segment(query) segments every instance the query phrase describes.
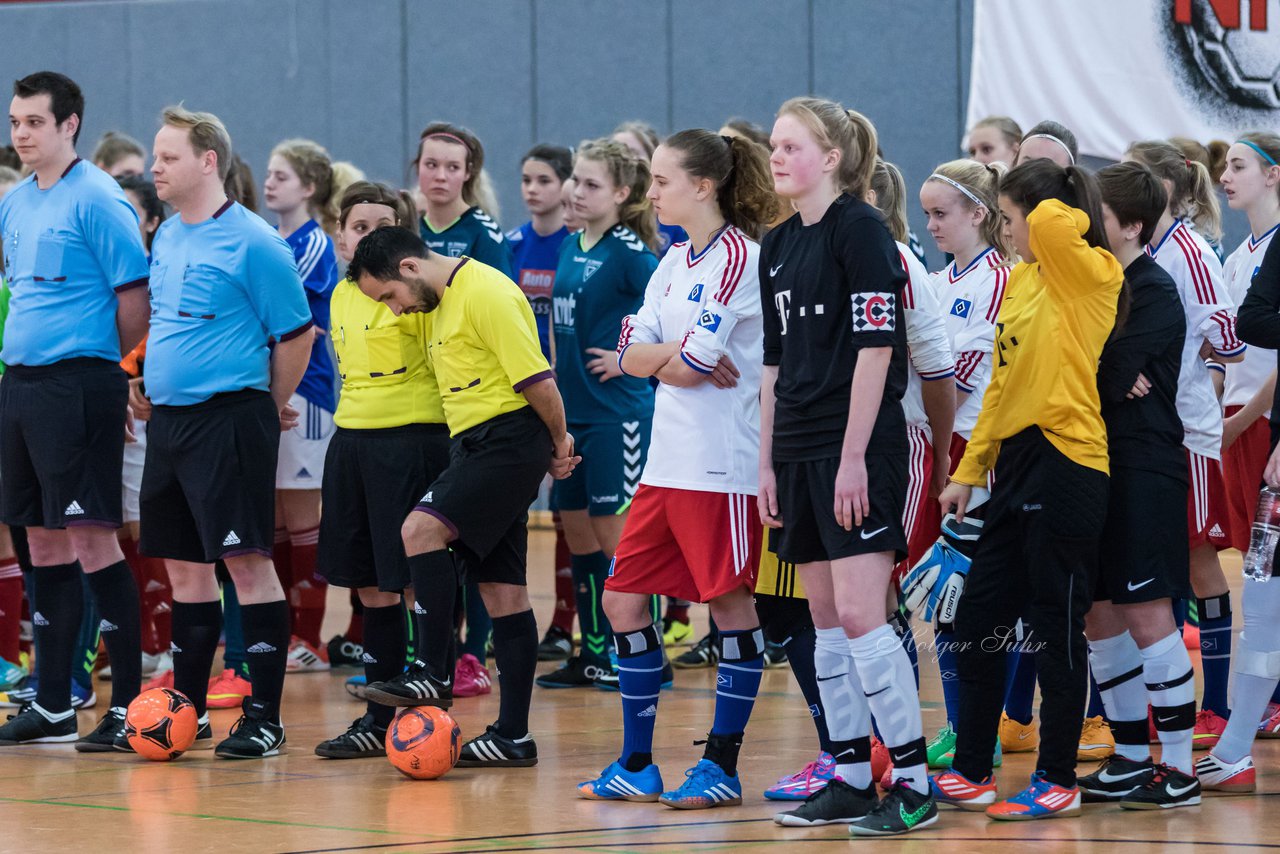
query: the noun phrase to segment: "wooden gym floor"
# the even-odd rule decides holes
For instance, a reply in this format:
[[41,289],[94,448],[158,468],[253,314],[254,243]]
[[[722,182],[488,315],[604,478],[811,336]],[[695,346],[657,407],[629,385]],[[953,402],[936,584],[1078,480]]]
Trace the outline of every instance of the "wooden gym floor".
[[[311,753],[315,744],[342,731],[363,709],[342,688],[352,670],[290,676],[285,691],[288,755],[260,762],[215,761],[209,753],[188,755],[172,763],[149,763],[127,755],[76,754],[69,745],[3,748],[0,757],[0,851],[285,852],[713,851],[791,845],[817,849],[864,846],[879,850],[962,851],[1117,852],[1280,849],[1269,809],[1280,790],[1280,742],[1260,741],[1253,757],[1262,770],[1258,796],[1206,798],[1202,806],[1166,812],[1126,812],[1110,806],[1086,806],[1082,818],[1020,824],[995,824],[983,816],[944,809],[933,828],[893,840],[850,840],[843,827],[785,830],[770,821],[779,806],[764,800],[760,793],[780,775],[796,770],[817,753],[812,724],[787,668],[767,671],[744,746],[741,771],[746,797],[743,807],[683,812],[653,804],[601,803],[576,799],[573,786],[616,759],[621,733],[618,697],[595,689],[535,690],[532,722],[542,761],[531,769],[455,769],[438,782],[406,780],[383,759],[340,761],[322,759]],[[713,671],[678,671],[675,688],[662,695],[655,753],[672,787],[701,753],[691,744],[710,724],[714,690]],[[551,612],[550,532],[536,531],[532,536],[533,594],[540,623]],[[943,723],[936,667],[923,645],[932,633],[920,628],[926,735]],[[453,711],[467,738],[496,717],[497,694],[456,702]],[[1021,788],[1032,768],[1032,754],[1007,756],[998,776],[1003,792]],[[334,590],[325,637],[340,631],[347,617],[345,596]],[[1229,552],[1224,561],[1234,591],[1240,589],[1239,554]],[[213,711],[215,734],[226,732],[238,713]],[[695,610],[695,633],[706,629],[705,609]],[[101,685],[97,711],[105,711],[110,686]],[[85,733],[97,718],[82,712],[79,727]]]

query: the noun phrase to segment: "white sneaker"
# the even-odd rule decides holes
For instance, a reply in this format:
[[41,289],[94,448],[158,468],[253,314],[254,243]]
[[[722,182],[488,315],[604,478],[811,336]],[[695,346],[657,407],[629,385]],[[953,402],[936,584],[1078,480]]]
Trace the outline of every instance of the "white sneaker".
[[299,638],[293,638],[287,657],[286,668],[286,673],[317,672],[326,672],[331,669],[325,653],[312,647],[305,641]]
[[1195,772],[1203,790],[1219,791],[1230,793],[1249,793],[1256,790],[1255,770],[1250,756],[1246,756],[1234,764],[1225,763],[1210,752],[1201,757],[1195,764]]

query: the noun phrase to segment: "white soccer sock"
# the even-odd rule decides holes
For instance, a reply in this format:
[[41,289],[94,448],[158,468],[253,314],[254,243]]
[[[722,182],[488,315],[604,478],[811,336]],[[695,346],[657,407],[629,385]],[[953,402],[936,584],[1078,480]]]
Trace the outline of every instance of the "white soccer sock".
[[[1223,762],[1234,763],[1249,755],[1257,732],[1257,726],[1277,684],[1277,679],[1263,674],[1268,669],[1260,663],[1280,651],[1280,634],[1276,631],[1280,620],[1280,580],[1274,579],[1263,583],[1248,578],[1244,583],[1241,600],[1244,617],[1244,627],[1239,639],[1231,682],[1231,714],[1224,732],[1212,753]],[[1257,661],[1258,665],[1250,666],[1250,661]]]
[[[1194,765],[1191,758],[1195,708],[1195,685],[1190,660],[1180,632],[1175,631],[1166,637],[1141,650],[1144,678],[1153,709],[1153,713],[1162,746],[1161,762],[1184,773],[1194,775]],[[1175,730],[1166,730],[1161,726],[1179,717],[1186,726]]]
[[[843,627],[815,629],[816,636],[814,661],[818,687],[829,734],[832,742],[844,742],[859,738],[869,737],[871,730],[870,714]],[[836,773],[847,783],[857,788],[865,788],[872,784],[870,761],[842,762],[837,755]]]
[[867,700],[881,735],[894,760],[894,777],[906,780],[916,792],[927,793],[929,785],[927,773],[919,699],[909,658],[892,627],[886,624],[857,638],[850,639],[849,644]]
[[[1142,656],[1129,631],[1113,637],[1089,642],[1089,664],[1099,688],[1108,718],[1113,721],[1145,721],[1147,716],[1147,692],[1143,681],[1144,669]],[[1141,744],[1123,744],[1117,741],[1116,752],[1125,758],[1140,762],[1150,757],[1150,751],[1145,738]]]

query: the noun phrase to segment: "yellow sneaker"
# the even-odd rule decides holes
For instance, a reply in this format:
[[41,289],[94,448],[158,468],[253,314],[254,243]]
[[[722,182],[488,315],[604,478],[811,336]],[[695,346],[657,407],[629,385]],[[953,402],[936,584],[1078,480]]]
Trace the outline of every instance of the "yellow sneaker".
[[693,630],[691,621],[685,622],[663,618],[665,628],[663,638],[664,645],[669,647],[686,643],[693,636]]
[[999,739],[1002,752],[1007,753],[1036,752],[1039,746],[1039,740],[1038,722],[1034,719],[1028,724],[1023,724],[1010,718],[1003,711],[999,727]]
[[1084,720],[1077,753],[1078,761],[1095,761],[1105,759],[1115,753],[1115,740],[1109,726],[1101,716],[1095,716]]

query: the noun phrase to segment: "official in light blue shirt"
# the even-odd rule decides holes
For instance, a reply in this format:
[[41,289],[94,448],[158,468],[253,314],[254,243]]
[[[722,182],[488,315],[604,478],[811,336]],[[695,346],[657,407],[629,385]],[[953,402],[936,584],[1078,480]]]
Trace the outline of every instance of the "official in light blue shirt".
[[7,365],[42,366],[77,357],[97,358],[117,363],[122,357],[117,322],[117,293],[147,284],[148,268],[135,211],[114,179],[94,165],[76,158],[51,188],[40,190],[34,173],[0,199],[0,237],[3,241],[5,270],[11,291],[10,309],[0,360]]
[[312,324],[312,316],[290,248],[264,220],[237,203],[229,201],[208,220],[190,225],[175,215],[161,225],[154,240],[151,273],[151,328],[145,371],[146,393],[154,405],[184,406],[202,402],[220,393],[251,389],[270,391],[270,339],[284,341],[304,333]]

